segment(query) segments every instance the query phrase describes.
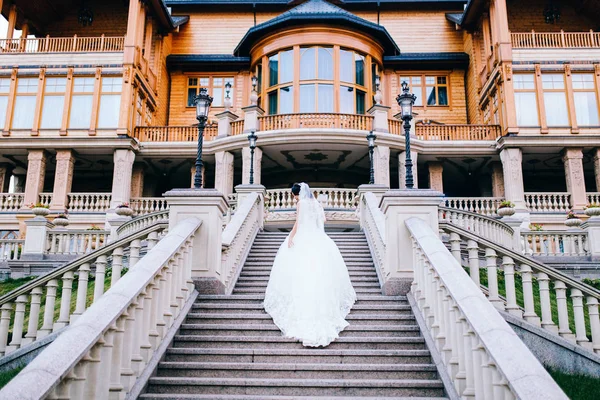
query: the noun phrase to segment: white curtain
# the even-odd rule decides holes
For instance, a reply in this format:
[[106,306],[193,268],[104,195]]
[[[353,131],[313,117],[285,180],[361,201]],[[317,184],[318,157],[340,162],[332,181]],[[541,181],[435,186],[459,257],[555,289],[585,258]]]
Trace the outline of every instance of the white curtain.
[[595,92],[574,92],[574,98],[577,120],[577,124],[580,126],[598,126],[599,124],[598,107]]
[[47,95],[44,97],[41,123],[40,127],[43,129],[59,129],[61,126],[63,114],[64,104],[64,95]]
[[36,104],[36,96],[17,96],[16,98],[13,115],[12,128],[15,129],[31,129],[33,126],[34,112]]
[[69,125],[69,129],[89,129],[90,127],[92,106],[92,101],[93,95],[73,95],[71,101],[71,105]]
[[525,127],[530,126],[539,126],[538,114],[537,109],[537,105],[536,94],[531,92],[516,92],[515,96],[517,119],[517,125]]
[[304,84],[300,86],[300,113],[313,113],[316,111],[315,102],[315,84]]
[[300,51],[300,80],[310,80],[315,79],[315,48],[302,48]]
[[354,92],[351,88],[344,86],[340,86],[340,113],[349,114],[355,114],[354,105]]
[[8,96],[0,96],[0,129],[3,129],[6,121],[6,111],[8,103]]
[[319,84],[318,87],[318,107],[320,113],[334,113],[334,94],[333,85],[325,84]]
[[98,128],[117,128],[118,126],[120,108],[121,96],[120,94],[102,94],[100,101],[100,105],[98,117]]
[[544,95],[545,108],[547,124],[549,127],[558,126],[569,126],[569,119],[565,92],[545,92]]

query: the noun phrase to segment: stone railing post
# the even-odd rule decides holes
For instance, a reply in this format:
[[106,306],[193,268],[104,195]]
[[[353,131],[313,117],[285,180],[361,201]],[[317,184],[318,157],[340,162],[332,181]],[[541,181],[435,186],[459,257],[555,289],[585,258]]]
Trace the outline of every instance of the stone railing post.
[[600,216],[596,216],[588,219],[581,227],[587,232],[588,236],[587,240],[587,244],[589,248],[589,252],[593,260],[600,260]]
[[512,250],[518,253],[522,253],[524,250],[522,242],[521,233],[526,229],[521,226],[523,222],[521,219],[508,217],[502,217],[500,220],[508,225],[513,229],[514,233],[513,232]]
[[389,187],[385,185],[367,184],[359,185],[357,194],[359,198],[359,216],[361,229],[364,225],[364,221],[365,217],[364,213],[365,211],[362,206],[362,199],[365,194],[369,192],[373,193],[378,200],[379,201],[385,192],[386,193],[389,189]]
[[264,204],[266,193],[266,188],[262,185],[236,185],[235,190],[238,195],[237,204],[241,205],[248,195],[255,192],[258,193],[261,198],[261,202],[264,206],[259,209],[260,215],[259,219],[260,221],[260,229],[263,229],[264,225],[264,217],[265,209]]
[[367,112],[368,114],[373,116],[373,123],[372,130],[376,132],[380,132],[389,133],[388,114],[390,107],[379,104],[374,104]]
[[227,202],[223,194],[213,189],[174,189],[163,194],[170,207],[169,220],[169,232],[173,229],[178,222],[190,217],[196,217],[202,220],[202,225],[198,232],[193,238],[192,250],[190,254],[191,266],[191,277],[198,291],[202,294],[224,294],[225,290],[224,282],[226,278],[223,273],[221,264],[223,216],[227,209]]
[[439,232],[439,222],[438,209],[443,197],[442,193],[426,189],[413,189],[411,190],[391,190],[383,194],[380,207],[386,218],[386,244],[385,269],[389,272],[383,283],[383,292],[388,295],[405,295],[410,289],[414,275],[414,260],[412,256],[406,257],[412,253],[413,249],[409,231],[404,223],[408,218],[416,217],[424,219],[435,232]]
[[55,226],[44,217],[40,216],[35,217],[25,221],[26,229],[26,233],[21,260],[42,260],[47,250],[47,232]]
[[244,128],[243,132],[246,133],[260,131],[260,127],[258,117],[264,115],[264,111],[257,105],[251,105],[241,109],[244,111]]
[[227,110],[216,115],[218,122],[218,133],[217,138],[227,137],[231,135],[231,122],[238,120],[239,117],[235,114],[228,110]]
[[117,231],[122,225],[126,223],[132,219],[132,217],[122,216],[115,214],[107,214],[107,227],[110,232],[108,243],[112,242],[118,239],[118,235]]

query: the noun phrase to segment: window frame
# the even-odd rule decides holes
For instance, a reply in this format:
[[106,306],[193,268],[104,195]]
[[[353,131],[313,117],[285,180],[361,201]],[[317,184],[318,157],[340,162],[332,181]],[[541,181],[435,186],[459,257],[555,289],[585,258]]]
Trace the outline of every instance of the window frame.
[[[414,105],[414,107],[425,110],[428,108],[432,107],[436,109],[441,109],[445,108],[452,109],[451,72],[449,71],[427,71],[423,72],[417,71],[402,72],[397,74],[399,92],[401,92],[401,85],[405,78],[409,78],[409,87],[412,93],[419,97],[423,102],[421,105]],[[427,104],[427,87],[430,87],[433,86],[436,94],[436,105],[431,105]],[[439,105],[439,92],[438,87],[445,87],[447,92],[447,105]],[[421,82],[419,85],[421,93],[416,93],[413,89],[413,78],[420,78]],[[432,85],[427,83],[426,78],[435,78],[435,83]],[[446,82],[445,84],[438,83],[438,78],[445,78]]]
[[[73,76],[72,79],[73,81],[71,93],[69,94],[70,98],[70,102],[66,124],[67,124],[67,129],[72,130],[89,130],[92,125],[92,117],[94,114],[94,96],[96,95],[95,90],[95,85],[96,77],[92,75],[83,75],[79,76]],[[76,96],[80,96],[82,95],[91,96],[92,102],[90,109],[90,115],[89,122],[87,127],[71,127],[71,117],[73,105],[74,104],[73,100]],[[88,92],[86,91],[77,91],[76,82],[79,79],[91,79],[92,85],[92,90]]]
[[[225,108],[225,104],[226,92],[225,87],[227,79],[231,79],[232,86],[230,94],[233,108],[235,103],[233,99],[235,91],[236,81],[237,74],[218,73],[220,74],[194,74],[185,74],[186,84],[186,88],[184,100],[186,109],[190,109],[195,108],[195,105],[189,105],[188,100],[189,90],[194,87],[198,96],[199,92],[199,88],[206,87],[210,96],[213,96],[213,90],[215,87],[223,89],[222,100],[221,105],[214,105],[214,101],[210,108]],[[214,78],[222,78],[223,82],[222,86],[214,86]],[[208,79],[208,85],[204,86],[200,84],[200,79]],[[190,79],[197,79],[197,84],[194,86],[190,86]]]
[[[40,77],[24,76],[22,77],[17,77],[16,88],[15,86],[14,104],[12,108],[11,126],[10,130],[31,130],[35,129],[35,123],[36,119],[34,110],[38,108],[38,102],[37,98],[40,87]],[[31,127],[15,127],[15,114],[17,111],[17,101],[19,97],[34,97],[35,99],[34,106],[30,113],[32,121],[31,123]],[[35,81],[36,83],[35,87],[36,89],[34,92],[30,91],[19,92],[19,85],[22,80]],[[28,88],[31,85],[27,85]]]
[[[570,118],[575,121],[576,121],[578,126],[584,128],[592,128],[600,126],[600,105],[599,92],[596,86],[596,80],[593,71],[581,71],[579,72],[573,72],[571,82],[571,88],[573,92],[574,108],[575,115]],[[599,124],[593,125],[581,125],[578,120],[577,113],[577,105],[575,101],[575,93],[593,93],[596,100],[596,114]],[[575,88],[575,83],[573,78],[576,76],[581,76],[584,75],[590,75],[592,78],[592,88]]]
[[[544,107],[543,111],[545,115],[546,125],[550,128],[568,128],[572,127],[575,116],[571,114],[569,107],[568,88],[569,83],[566,78],[564,71],[560,72],[553,72],[549,71],[541,74],[541,88],[542,96],[544,96]],[[567,119],[566,124],[562,125],[550,125],[548,122],[548,109],[545,93],[561,93],[564,95],[565,107]],[[552,76],[553,75],[560,76],[562,79],[563,85],[562,89],[550,88],[544,87],[544,77]]]
[[[540,103],[540,99],[538,97],[537,83],[536,76],[534,71],[526,71],[528,72],[516,73],[513,76],[513,85],[515,96],[515,109],[517,121],[517,126],[524,128],[535,128],[541,126]],[[519,111],[517,107],[516,94],[518,93],[533,93],[535,100],[535,111],[537,119],[537,125],[519,125],[518,116]],[[532,79],[533,88],[518,88],[517,86],[519,76],[530,76]]]

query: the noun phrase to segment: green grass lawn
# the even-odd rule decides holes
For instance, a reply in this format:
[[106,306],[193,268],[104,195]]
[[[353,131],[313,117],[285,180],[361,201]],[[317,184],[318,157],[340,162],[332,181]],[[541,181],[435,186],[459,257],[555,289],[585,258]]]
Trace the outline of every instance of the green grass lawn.
[[548,371],[552,377],[565,393],[571,400],[596,400],[599,398],[600,388],[600,378],[595,378],[583,375],[574,375],[568,374],[558,371],[549,368]]
[[0,373],[0,389],[4,387],[7,383],[19,373],[24,367],[20,367],[15,369]]
[[26,283],[30,282],[32,280],[36,278],[32,276],[28,277],[15,279],[10,278],[0,282],[0,297],[23,285]]

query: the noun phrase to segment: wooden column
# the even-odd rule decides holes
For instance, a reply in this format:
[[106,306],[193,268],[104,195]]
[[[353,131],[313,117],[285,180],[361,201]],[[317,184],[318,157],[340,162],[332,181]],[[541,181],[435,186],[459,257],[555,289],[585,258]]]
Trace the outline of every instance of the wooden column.
[[565,81],[567,101],[567,105],[569,114],[569,118],[571,127],[571,133],[575,134],[579,134],[579,128],[577,124],[576,112],[575,105],[572,80],[571,67],[569,64],[565,64]]
[[493,0],[493,10],[494,10],[492,23],[495,28],[495,32],[496,36],[494,40],[497,47],[497,56],[500,62],[512,62],[512,50],[510,33],[508,23],[506,0]]
[[535,64],[535,82],[537,102],[538,110],[537,110],[542,134],[546,134],[549,132],[547,122],[545,110],[545,101],[543,91],[543,84],[541,74],[541,68],[540,64]]
[[144,56],[147,61],[148,61],[148,67],[150,66],[149,61],[150,63],[151,55],[151,49],[153,33],[153,22],[151,17],[147,17],[149,18],[146,18],[145,33],[144,44]]
[[90,127],[88,133],[91,136],[95,136],[98,122],[98,117],[100,101],[101,91],[101,79],[102,71],[101,67],[97,67],[96,70],[94,86],[94,90],[92,102],[91,119]]
[[36,105],[34,111],[34,116],[31,134],[35,136],[39,135],[39,128],[41,120],[41,117],[43,98],[45,82],[45,68],[41,68],[40,71],[37,91],[36,100]]
[[67,74],[66,83],[64,104],[63,109],[63,113],[61,125],[59,132],[60,135],[63,136],[67,135],[67,131],[69,119],[70,111],[70,107],[72,99],[73,85],[73,68],[69,68]]
[[17,14],[17,10],[16,5],[12,4],[10,8],[8,20],[8,25],[6,38],[11,40],[14,36],[14,31],[16,26]]
[[10,130],[12,122],[12,118],[15,100],[16,89],[17,81],[17,76],[18,68],[13,68],[11,75],[11,79],[8,97],[8,102],[6,111],[5,124],[3,128],[3,136],[7,136],[10,135]]

